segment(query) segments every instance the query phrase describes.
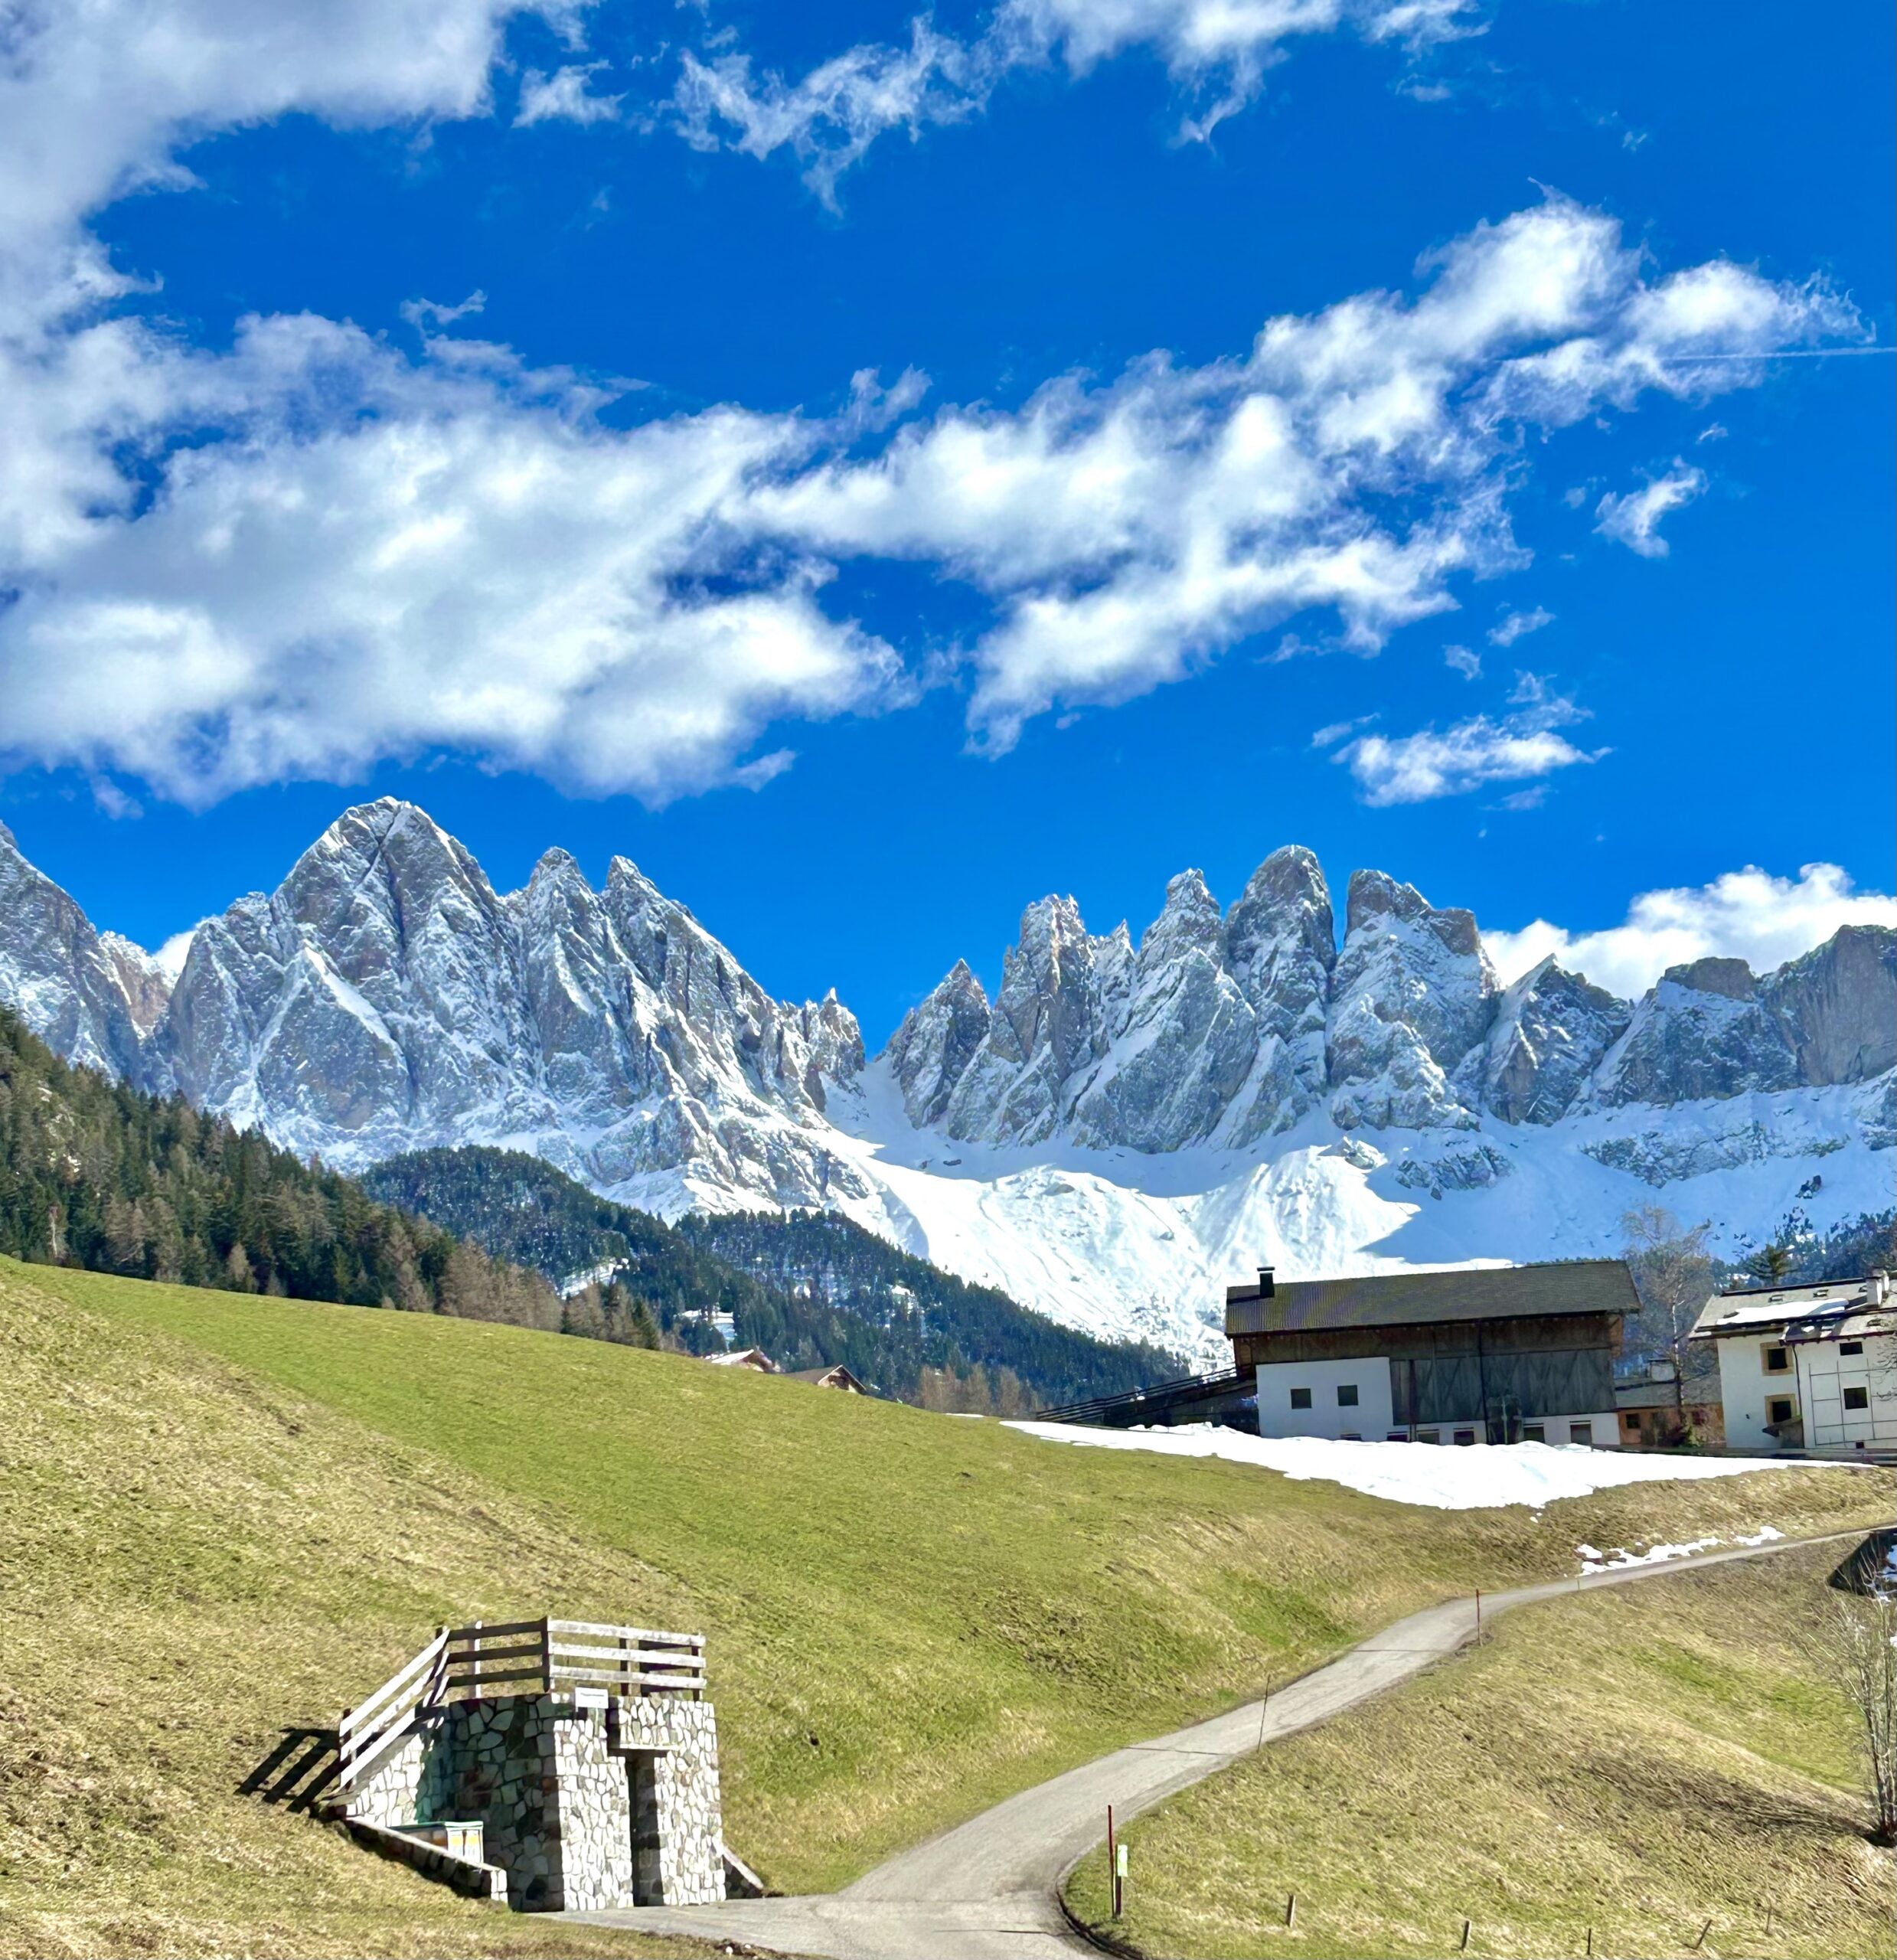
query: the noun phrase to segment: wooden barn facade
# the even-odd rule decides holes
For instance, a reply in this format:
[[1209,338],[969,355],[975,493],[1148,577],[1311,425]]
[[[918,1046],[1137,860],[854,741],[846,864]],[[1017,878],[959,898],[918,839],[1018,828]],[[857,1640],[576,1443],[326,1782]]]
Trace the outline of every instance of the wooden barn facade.
[[1614,1447],[1621,1438],[1612,1373],[1624,1319],[1639,1309],[1629,1272],[1620,1260],[1581,1260],[1502,1268],[1421,1272],[1278,1284],[1270,1269],[1261,1269],[1257,1284],[1228,1289],[1225,1324],[1238,1367],[1255,1370],[1259,1433],[1458,1444],[1530,1441]]

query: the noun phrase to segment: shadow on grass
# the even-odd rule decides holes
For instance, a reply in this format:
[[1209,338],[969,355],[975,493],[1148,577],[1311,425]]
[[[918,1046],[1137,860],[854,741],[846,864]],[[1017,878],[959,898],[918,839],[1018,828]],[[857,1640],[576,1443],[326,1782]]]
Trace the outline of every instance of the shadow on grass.
[[326,1801],[335,1787],[337,1772],[337,1735],[334,1730],[288,1728],[281,1732],[280,1740],[237,1786],[238,1794],[259,1796],[264,1802],[284,1805],[294,1811],[313,1812]]

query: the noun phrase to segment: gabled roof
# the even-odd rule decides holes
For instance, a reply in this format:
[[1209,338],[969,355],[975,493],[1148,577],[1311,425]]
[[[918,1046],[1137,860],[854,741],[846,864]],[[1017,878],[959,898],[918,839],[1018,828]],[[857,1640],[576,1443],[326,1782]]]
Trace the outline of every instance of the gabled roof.
[[1851,1309],[1863,1309],[1871,1305],[1871,1282],[1863,1277],[1770,1289],[1734,1289],[1712,1296],[1696,1320],[1690,1338],[1698,1341],[1742,1334],[1755,1335],[1801,1321],[1832,1321]]
[[1513,1318],[1636,1314],[1639,1305],[1628,1267],[1622,1259],[1558,1261],[1518,1266],[1398,1272],[1353,1278],[1281,1283],[1267,1296],[1255,1285],[1228,1289],[1226,1318],[1226,1334],[1504,1320]]
[[844,1364],[789,1372],[787,1378],[811,1384],[835,1388],[861,1394],[868,1394],[867,1387]]

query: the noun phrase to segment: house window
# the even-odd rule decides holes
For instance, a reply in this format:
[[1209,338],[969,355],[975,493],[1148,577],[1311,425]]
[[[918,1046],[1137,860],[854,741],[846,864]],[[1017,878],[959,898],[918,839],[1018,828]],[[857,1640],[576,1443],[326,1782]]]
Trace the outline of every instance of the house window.
[[1570,1443],[1592,1446],[1594,1439],[1592,1422],[1570,1423],[1569,1427]]
[[1407,1431],[1400,1429],[1391,1429],[1386,1432],[1386,1440],[1396,1442],[1404,1442],[1409,1439]]
[[1790,1358],[1787,1350],[1783,1346],[1768,1346],[1765,1351],[1765,1366],[1767,1372],[1784,1372],[1789,1369]]
[[1454,1444],[1459,1446],[1473,1446],[1475,1441],[1475,1432],[1473,1428],[1457,1429],[1453,1433]]
[[1843,1406],[1847,1410],[1864,1410],[1868,1409],[1868,1389],[1862,1386],[1846,1387],[1843,1391]]
[[1310,1410],[1312,1406],[1312,1392],[1309,1387],[1292,1387],[1290,1391],[1290,1406],[1294,1410]]
[[1360,1432],[1340,1432],[1340,1440],[1362,1440]]
[[1416,1439],[1419,1442],[1428,1445],[1440,1445],[1440,1431],[1434,1429],[1419,1429],[1416,1434]]
[[1789,1398],[1774,1398],[1768,1404],[1769,1422],[1775,1424],[1786,1423],[1793,1419],[1793,1403]]
[[1545,1426],[1541,1424],[1523,1424],[1522,1429],[1522,1439],[1526,1442],[1543,1442],[1546,1439]]
[[1862,1341],[1852,1341],[1840,1342],[1838,1351],[1840,1357],[1861,1357],[1864,1352]]
[[1337,1392],[1338,1406],[1355,1407],[1360,1403],[1357,1384],[1339,1384]]

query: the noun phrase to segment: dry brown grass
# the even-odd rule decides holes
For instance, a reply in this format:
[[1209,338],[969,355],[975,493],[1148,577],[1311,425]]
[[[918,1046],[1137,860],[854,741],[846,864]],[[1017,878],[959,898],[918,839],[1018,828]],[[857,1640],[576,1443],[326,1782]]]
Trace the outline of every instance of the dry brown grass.
[[[1843,1548],[1813,1548],[1517,1610],[1483,1644],[1392,1695],[1255,1759],[1173,1801],[1131,1828],[1128,1912],[1115,1930],[1147,1953],[1193,1958],[1451,1955],[1469,1917],[1471,1953],[1525,1956],[1580,1955],[1631,1956],[1680,1955],[1709,1918],[1706,1956],[1880,1956],[1897,1946],[1897,1879],[1890,1854],[1868,1844],[1849,1710],[1804,1658],[1798,1632],[1824,1602],[1824,1581]],[[1105,1913],[1105,1878],[1095,1857],[1074,1875],[1069,1903],[1089,1919]],[[1288,1893],[1299,1895],[1296,1931],[1283,1925]]]

